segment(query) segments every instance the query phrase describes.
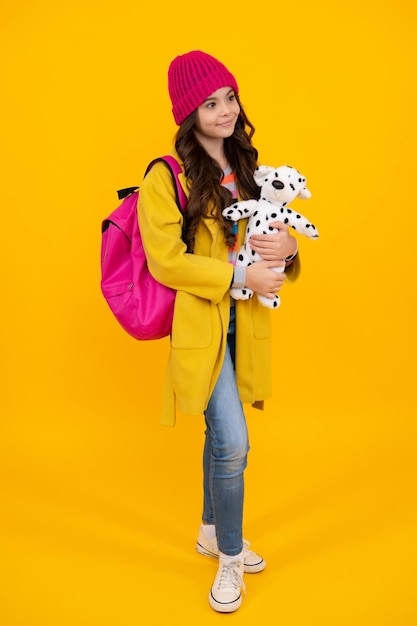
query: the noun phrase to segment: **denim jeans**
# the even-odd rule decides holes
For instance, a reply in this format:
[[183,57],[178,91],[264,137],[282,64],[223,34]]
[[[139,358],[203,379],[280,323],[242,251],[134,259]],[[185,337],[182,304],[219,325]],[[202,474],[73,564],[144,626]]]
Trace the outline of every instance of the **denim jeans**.
[[228,556],[235,556],[242,551],[242,527],[244,488],[244,479],[243,474],[246,467],[249,448],[247,425],[237,388],[234,368],[235,340],[235,310],[232,306],[226,353],[222,369],[205,413],[206,426],[204,452],[203,457],[204,485],[203,522],[215,525],[219,550]]

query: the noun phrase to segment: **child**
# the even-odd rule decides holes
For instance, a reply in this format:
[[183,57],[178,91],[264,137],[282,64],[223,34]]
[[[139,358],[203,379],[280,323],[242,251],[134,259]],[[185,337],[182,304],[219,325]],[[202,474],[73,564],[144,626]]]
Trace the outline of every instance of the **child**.
[[[251,246],[265,259],[244,269],[234,267],[235,256],[243,241],[245,230],[245,219],[233,224],[222,217],[222,210],[236,199],[259,198],[259,189],[253,180],[258,154],[251,141],[254,130],[240,103],[236,79],[220,61],[201,51],[192,51],[173,59],[168,72],[169,92],[175,121],[179,127],[176,137],[174,155],[182,166],[181,183],[189,198],[184,219],[178,210],[170,174],[164,163],[157,163],[142,182],[138,211],[140,226],[150,270],[157,280],[177,290],[169,359],[165,383],[162,423],[174,426],[176,405],[183,413],[205,416],[205,441],[203,457],[203,515],[196,548],[201,554],[219,558],[219,568],[209,594],[209,602],[214,611],[231,612],[240,607],[244,572],[261,572],[266,563],[242,538],[244,483],[243,476],[249,448],[247,428],[242,401],[263,409],[263,400],[271,396],[270,345],[270,310],[260,305],[257,298],[236,302],[230,299],[229,288],[245,286],[271,299],[281,288],[287,276],[298,273],[297,241],[280,222],[272,225],[280,229],[278,234],[254,236]],[[289,266],[286,274],[271,271],[278,264]]]

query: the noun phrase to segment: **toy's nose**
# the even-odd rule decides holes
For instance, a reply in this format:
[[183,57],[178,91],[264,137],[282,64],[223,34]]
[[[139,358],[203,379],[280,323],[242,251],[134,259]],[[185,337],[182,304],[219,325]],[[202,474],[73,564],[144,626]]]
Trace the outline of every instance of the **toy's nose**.
[[274,180],[272,183],[272,185],[275,189],[280,190],[284,188],[284,183],[278,180]]

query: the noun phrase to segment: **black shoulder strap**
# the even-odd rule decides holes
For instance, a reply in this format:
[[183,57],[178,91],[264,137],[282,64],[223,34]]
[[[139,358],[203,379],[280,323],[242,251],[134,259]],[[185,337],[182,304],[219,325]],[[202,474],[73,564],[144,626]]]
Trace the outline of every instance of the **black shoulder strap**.
[[138,191],[139,187],[135,186],[137,187],[131,187],[123,189],[117,191],[118,199],[121,200],[122,200],[137,191]]
[[[151,161],[147,167],[144,176],[146,176],[153,166],[159,161],[163,162],[170,171],[173,182],[177,207],[181,213],[185,212],[187,201],[187,197],[182,187],[178,177],[182,171],[181,167],[177,161],[173,156],[168,155],[164,157],[158,157]],[[122,200],[139,190],[138,186],[121,189],[117,191],[119,200]],[[183,242],[185,241],[186,233],[186,219],[183,220],[182,235]]]
[[[164,157],[158,157],[152,160],[147,167],[144,176],[146,176],[153,166],[158,162],[163,162],[170,171],[174,186],[176,200],[176,204],[182,214],[185,210],[187,202],[187,197],[182,187],[178,177],[182,170],[179,164],[174,157],[168,155]],[[122,200],[140,189],[138,186],[121,189],[117,191],[118,199]]]

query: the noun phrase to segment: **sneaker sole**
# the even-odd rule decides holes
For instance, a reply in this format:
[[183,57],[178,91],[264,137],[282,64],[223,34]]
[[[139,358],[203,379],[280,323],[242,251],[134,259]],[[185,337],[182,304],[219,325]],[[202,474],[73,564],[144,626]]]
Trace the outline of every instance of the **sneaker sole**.
[[[244,563],[244,572],[251,574],[258,573],[264,570],[266,566],[266,562],[263,560],[258,563],[251,565]],[[205,549],[200,543],[196,543],[196,549],[199,554],[206,556],[211,558],[218,559],[218,555]]]
[[241,605],[242,601],[242,597],[241,595],[235,600],[231,602],[227,603],[221,603],[215,600],[212,594],[211,590],[210,590],[208,598],[211,608],[218,612],[227,613],[236,611]]
[[201,555],[209,557],[218,559],[218,554],[209,551],[205,548],[199,543],[197,541],[196,548],[197,550]]

